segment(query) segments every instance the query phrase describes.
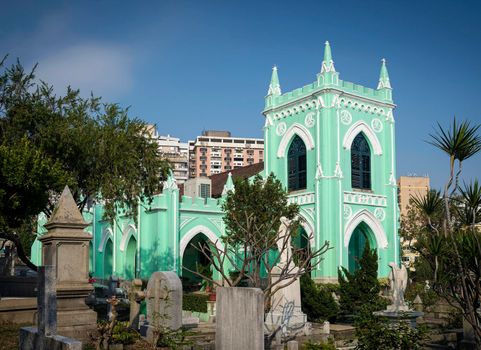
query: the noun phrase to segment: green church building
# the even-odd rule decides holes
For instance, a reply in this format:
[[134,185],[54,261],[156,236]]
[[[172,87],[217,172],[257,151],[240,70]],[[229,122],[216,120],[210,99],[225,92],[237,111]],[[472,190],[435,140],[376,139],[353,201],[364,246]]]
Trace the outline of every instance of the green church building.
[[[264,118],[264,165],[263,176],[272,172],[284,185],[289,194],[289,202],[299,204],[303,232],[314,237],[310,244],[313,248],[320,247],[326,239],[333,248],[326,253],[322,262],[311,274],[318,281],[337,281],[338,266],[343,265],[351,270],[356,268],[356,258],[361,254],[366,240],[377,250],[379,258],[379,276],[387,276],[389,271],[388,262],[399,262],[399,217],[395,176],[395,147],[392,91],[386,66],[383,59],[377,89],[364,87],[341,79],[335,68],[330,46],[327,41],[321,68],[314,82],[289,92],[282,94],[277,67],[273,68],[271,80],[265,101]],[[163,192],[155,197],[151,205],[139,205],[136,211],[137,219],[119,213],[113,225],[102,219],[102,204],[97,204],[84,214],[86,220],[91,223],[87,229],[92,235],[90,263],[93,275],[102,278],[114,274],[124,278],[140,277],[148,278],[153,271],[172,270],[188,278],[196,278],[181,269],[183,265],[195,269],[196,263],[204,264],[203,258],[190,244],[205,241],[216,242],[225,232],[221,202],[228,191],[233,189],[232,179],[229,174],[221,199],[179,196],[179,189],[172,174],[164,185]],[[40,243],[36,240],[32,248],[32,260],[40,264]],[[44,226],[39,224],[39,236],[45,232]]]

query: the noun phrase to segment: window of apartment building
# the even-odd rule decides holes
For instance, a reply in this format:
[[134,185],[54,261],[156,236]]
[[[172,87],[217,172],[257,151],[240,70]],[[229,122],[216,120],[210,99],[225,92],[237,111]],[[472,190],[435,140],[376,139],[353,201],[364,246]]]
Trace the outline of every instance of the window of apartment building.
[[202,173],[201,171],[200,176],[207,176],[207,173],[203,172]]
[[211,197],[210,196],[210,184],[200,184],[199,187],[199,191],[200,197],[205,198]]
[[234,157],[234,161],[242,161],[245,159],[242,157]]
[[201,149],[200,147],[200,152],[207,152],[207,148],[202,147]]
[[226,167],[225,165],[225,170],[230,170],[233,168],[229,165],[227,165]]

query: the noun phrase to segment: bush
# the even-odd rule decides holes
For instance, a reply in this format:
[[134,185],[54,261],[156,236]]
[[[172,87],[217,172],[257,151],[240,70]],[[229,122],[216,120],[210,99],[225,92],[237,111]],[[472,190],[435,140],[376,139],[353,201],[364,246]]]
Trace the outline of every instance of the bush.
[[336,350],[336,348],[334,342],[331,337],[329,338],[327,343],[319,342],[321,343],[316,343],[309,341],[303,344],[302,349],[305,350]]
[[322,285],[317,285],[311,278],[308,273],[306,273],[300,277],[301,297],[302,311],[306,314],[309,321],[316,322],[328,320],[331,322],[335,321],[339,309],[330,291]]
[[359,268],[353,272],[349,272],[346,268],[342,267],[338,270],[339,289],[340,299],[340,312],[344,315],[348,315],[357,314],[362,305],[369,304],[375,304],[382,298],[379,296],[380,288],[380,283],[377,278],[378,262],[378,258],[376,250],[371,250],[367,240],[362,255],[359,261]]
[[420,282],[418,283],[413,283],[409,285],[406,289],[405,296],[405,300],[411,305],[418,294],[423,302],[423,308],[428,308],[435,305],[439,301],[439,297],[433,289],[425,290],[425,283]]
[[202,294],[193,293],[187,294],[188,293],[184,294],[183,295],[183,310],[190,311],[194,312],[207,313],[207,307],[208,295]]
[[356,334],[358,342],[356,349],[361,350],[381,349],[386,350],[417,350],[422,348],[421,343],[427,332],[425,327],[421,324],[416,328],[412,328],[407,321],[400,320],[394,324],[382,317],[374,316],[372,311],[380,306],[375,306],[367,304],[359,308],[358,315],[355,320]]
[[125,345],[134,344],[140,337],[139,333],[129,327],[129,322],[117,322],[113,329],[111,341],[116,344],[123,344]]

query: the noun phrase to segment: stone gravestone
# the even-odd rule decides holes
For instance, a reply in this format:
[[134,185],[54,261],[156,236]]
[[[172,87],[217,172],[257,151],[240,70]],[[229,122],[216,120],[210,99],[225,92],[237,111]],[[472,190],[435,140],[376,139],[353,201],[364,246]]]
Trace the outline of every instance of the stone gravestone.
[[94,288],[88,283],[89,275],[89,242],[92,236],[83,230],[88,225],[84,220],[67,185],[62,193],[55,209],[47,224],[43,225],[49,231],[39,239],[42,244],[42,260],[44,265],[50,265],[54,267],[56,281],[57,299],[57,332],[61,335],[83,340],[89,340],[89,334],[96,332],[97,314],[85,304],[85,298]]
[[138,330],[139,326],[140,308],[140,303],[144,300],[145,296],[144,292],[142,290],[142,281],[139,279],[134,279],[131,284],[129,292],[130,311],[129,318],[129,324],[133,329]]
[[232,350],[244,350],[249,349],[264,350],[264,296],[262,290],[255,288],[236,288],[218,287],[216,290],[217,296],[216,319],[215,348],[219,350],[227,349]]
[[182,327],[182,285],[179,277],[172,271],[166,272],[154,272],[151,276],[148,282],[145,297],[147,304],[147,317],[146,336],[149,341],[153,340],[152,328],[159,327],[168,328],[172,330],[176,330]]
[[57,323],[57,311],[56,288],[55,271],[52,266],[42,266],[38,268],[38,275],[37,300],[38,308],[37,323],[38,327],[23,327],[20,331],[20,335],[19,350],[82,350],[82,343],[76,340],[56,335]]

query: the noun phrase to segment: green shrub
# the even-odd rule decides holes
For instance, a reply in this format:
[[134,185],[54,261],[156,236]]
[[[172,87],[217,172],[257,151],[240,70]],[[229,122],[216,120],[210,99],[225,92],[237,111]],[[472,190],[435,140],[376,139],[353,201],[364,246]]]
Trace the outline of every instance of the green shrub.
[[321,343],[316,343],[309,341],[303,344],[302,349],[305,350],[336,350],[336,348],[334,344],[334,341],[330,338],[329,338],[327,343],[319,342]]
[[338,311],[338,307],[330,291],[322,286],[324,285],[317,285],[308,274],[303,274],[300,279],[301,295],[301,301],[302,311],[306,314],[309,321],[314,322],[329,320],[330,322],[335,321]]
[[358,262],[359,267],[356,271],[350,272],[342,266],[338,271],[340,301],[340,312],[344,315],[348,315],[357,314],[362,305],[369,304],[376,304],[382,298],[379,296],[380,288],[380,283],[377,277],[378,265],[378,258],[376,250],[371,250],[367,240],[362,255]]
[[140,337],[139,333],[129,327],[129,322],[117,322],[114,326],[111,339],[113,343],[126,345],[133,344],[137,341]]
[[409,285],[406,289],[405,294],[405,300],[411,305],[418,294],[423,302],[423,307],[427,308],[435,305],[439,301],[439,297],[434,290],[430,289],[426,290],[425,287],[425,283],[421,282],[417,283],[413,283]]
[[417,350],[422,348],[421,343],[427,333],[426,328],[422,325],[418,325],[417,328],[412,328],[408,322],[400,320],[397,322],[391,322],[382,317],[374,316],[372,312],[380,306],[375,306],[367,304],[360,307],[354,324],[356,328],[356,335],[358,342],[356,349],[361,350],[383,349],[384,350]]
[[184,294],[183,295],[183,310],[190,311],[194,312],[207,313],[207,307],[208,295],[202,294],[192,293],[188,294],[186,293]]

